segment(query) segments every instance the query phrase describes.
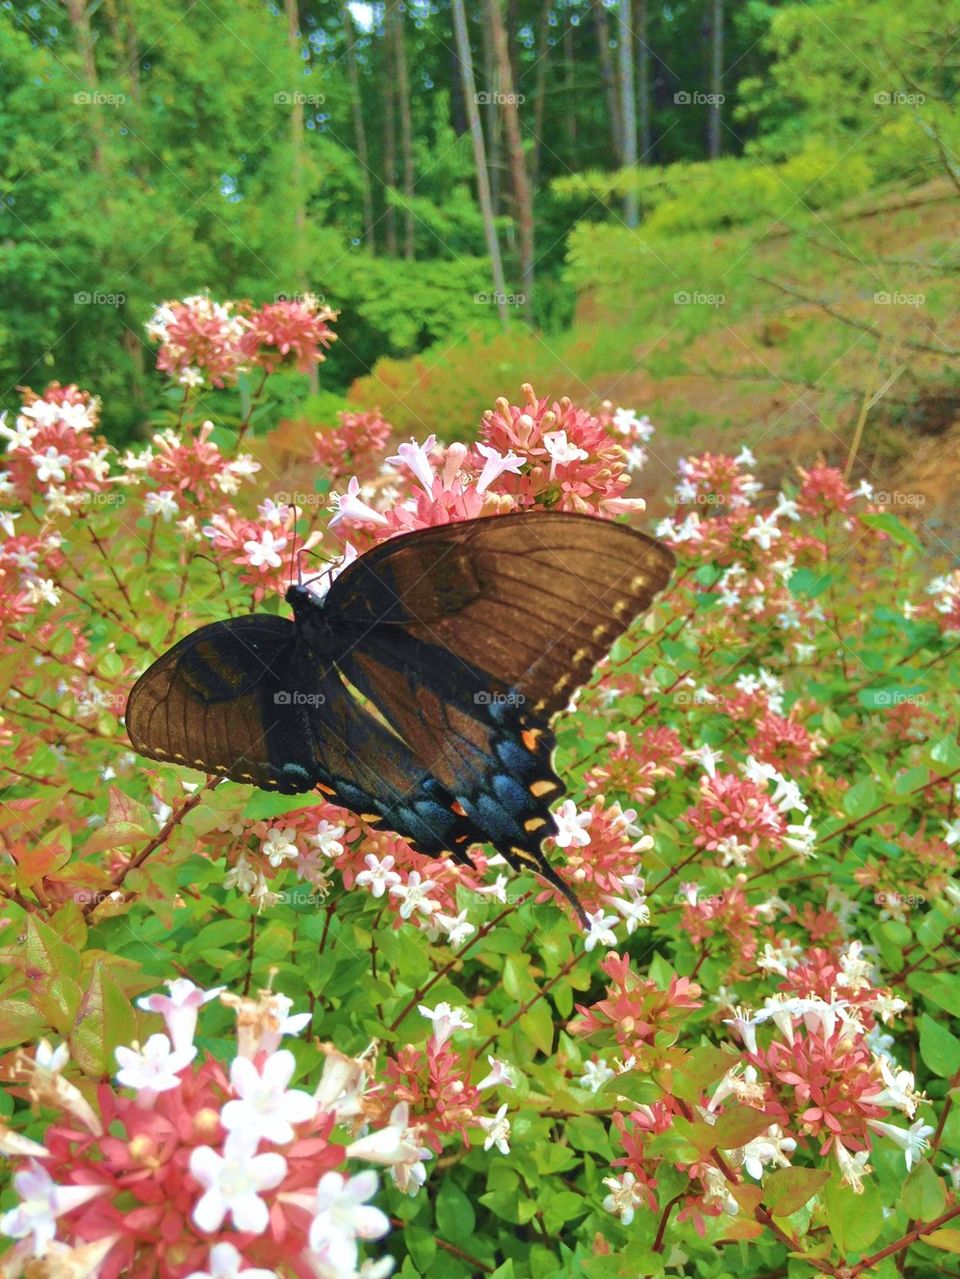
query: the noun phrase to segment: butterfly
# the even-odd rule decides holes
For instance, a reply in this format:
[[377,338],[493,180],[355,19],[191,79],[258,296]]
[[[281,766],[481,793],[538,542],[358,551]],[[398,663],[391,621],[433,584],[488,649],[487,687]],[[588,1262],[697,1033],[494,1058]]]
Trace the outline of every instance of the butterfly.
[[287,795],[316,790],[378,829],[393,830],[430,858],[448,855],[470,867],[469,845],[489,842],[515,870],[531,869],[566,896],[584,923],[586,914],[575,894],[549,863],[540,845],[558,831],[550,806],[565,793],[552,764],[552,721],[615,641],[668,583],[675,559],[666,546],[626,526],[586,515],[541,511],[485,517],[414,531],[382,542],[343,568],[324,596],[299,583],[285,593],[294,617],[254,614],[205,625],[177,643],[142,674],[129,695],[125,717],[130,740],[138,753]]

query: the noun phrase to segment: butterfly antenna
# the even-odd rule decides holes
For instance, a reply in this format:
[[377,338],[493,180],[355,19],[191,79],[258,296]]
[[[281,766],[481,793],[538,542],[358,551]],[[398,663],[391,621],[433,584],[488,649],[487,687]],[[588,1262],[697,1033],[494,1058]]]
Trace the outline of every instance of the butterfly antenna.
[[298,515],[298,509],[295,503],[288,503],[288,508],[293,511],[294,521],[293,527],[291,560],[290,579],[292,581],[294,570],[294,562],[296,562],[297,580],[297,585],[302,585],[299,558],[299,554],[296,550],[296,541],[297,539],[296,526]]

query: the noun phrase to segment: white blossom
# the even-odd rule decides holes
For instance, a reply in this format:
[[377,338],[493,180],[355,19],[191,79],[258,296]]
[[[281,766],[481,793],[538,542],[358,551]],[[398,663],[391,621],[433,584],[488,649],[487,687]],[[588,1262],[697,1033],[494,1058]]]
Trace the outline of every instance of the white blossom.
[[149,1093],[168,1091],[181,1085],[179,1075],[193,1060],[198,1049],[193,1045],[172,1049],[170,1039],[163,1033],[151,1035],[141,1050],[122,1046],[116,1047],[115,1054],[120,1067],[116,1074],[117,1080],[121,1085]]
[[500,1107],[495,1116],[491,1118],[480,1117],[479,1122],[486,1134],[484,1141],[484,1151],[490,1150],[495,1145],[504,1156],[510,1152],[509,1140],[511,1133],[510,1121],[506,1118],[508,1107],[506,1103]]
[[275,1152],[256,1154],[257,1138],[247,1132],[238,1130],[228,1133],[221,1153],[208,1146],[196,1146],[190,1154],[190,1171],[205,1191],[194,1208],[192,1217],[199,1230],[212,1233],[219,1230],[228,1214],[237,1231],[262,1234],[269,1224],[269,1208],[260,1193],[278,1186],[287,1173],[287,1163],[283,1156]]

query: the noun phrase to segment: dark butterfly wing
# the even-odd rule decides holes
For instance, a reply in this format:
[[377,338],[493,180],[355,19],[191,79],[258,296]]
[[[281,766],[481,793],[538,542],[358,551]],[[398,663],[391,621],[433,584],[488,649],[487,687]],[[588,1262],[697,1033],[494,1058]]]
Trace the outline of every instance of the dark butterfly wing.
[[307,704],[293,705],[289,678],[297,647],[296,627],[289,620],[259,613],[205,626],[180,641],[145,672],[132,689],[124,716],[128,733],[136,751],[149,757],[182,764],[267,789],[292,793],[311,789],[318,779],[310,751],[310,739],[301,732]]
[[471,520],[422,530],[383,543],[354,562],[334,582],[325,605],[332,624],[360,635],[370,626],[398,628],[486,673],[501,687],[525,695],[528,715],[545,720],[568,704],[571,694],[588,676],[593,667],[668,582],[675,560],[668,548],[628,527],[592,517],[560,512],[532,512]]
[[542,512],[468,521],[421,531],[386,542],[351,565],[334,584],[325,606],[329,622],[344,639],[344,652],[335,659],[353,685],[372,701],[464,811],[482,839],[490,841],[515,867],[530,866],[579,904],[547,862],[540,844],[557,830],[549,807],[564,791],[551,765],[553,739],[547,724],[614,641],[667,583],[674,560],[667,548],[628,528],[581,515]]
[[302,793],[316,787],[376,825],[406,834],[426,855],[437,856],[448,849],[462,861],[466,842],[477,838],[449,796],[397,736],[389,731],[355,700],[332,668],[322,669],[303,651],[294,622],[268,615],[250,615],[203,627],[178,643],[149,668],[133,688],[127,703],[126,722],[132,744],[141,754],[284,793]]
[[490,688],[490,677],[465,665],[444,650],[393,631],[384,634],[375,629],[338,662],[354,686],[377,706],[446,794],[455,797],[454,809],[465,819],[466,842],[491,842],[516,869],[532,868],[568,897],[583,917],[581,906],[541,852],[542,839],[557,832],[549,804],[564,792],[551,764],[554,737],[547,727],[535,725],[514,694]]

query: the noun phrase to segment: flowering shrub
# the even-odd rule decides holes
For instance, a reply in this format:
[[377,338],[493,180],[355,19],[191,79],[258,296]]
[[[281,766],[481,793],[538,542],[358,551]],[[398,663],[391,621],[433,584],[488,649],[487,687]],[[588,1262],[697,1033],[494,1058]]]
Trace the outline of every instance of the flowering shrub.
[[151,327],[180,408],[145,447],[116,458],[97,434],[97,400],[77,387],[49,386],[0,429],[7,446],[0,517],[0,604],[4,618],[0,907],[0,1147],[10,1166],[0,1206],[4,1275],[175,1279],[401,1275],[557,1277],[717,1273],[731,1244],[744,1275],[941,1273],[942,1254],[960,1250],[960,1157],[957,938],[960,933],[957,574],[935,574],[911,530],[821,462],[769,493],[755,477],[753,456],[691,456],[681,464],[674,513],[655,530],[679,555],[675,582],[644,624],[602,663],[558,727],[558,769],[570,784],[548,853],[586,905],[588,930],[541,880],[509,873],[491,848],[473,850],[471,868],[427,858],[319,794],[283,798],[135,757],[121,723],[127,692],[144,665],[199,623],[256,609],[281,610],[284,588],[310,565],[321,593],[344,562],[389,536],[453,520],[544,507],[639,518],[628,482],[653,445],[651,423],[611,404],[595,414],[524,388],[518,405],[502,399],[461,442],[398,439],[379,414],[344,414],[336,427],[304,422],[304,491],[331,495],[308,509],[281,501],[267,448],[244,452],[249,415],[232,432],[203,419],[203,389],[260,369],[261,410],[278,364],[320,361],[334,317],[309,301],[260,309],[195,297],[162,306]]

